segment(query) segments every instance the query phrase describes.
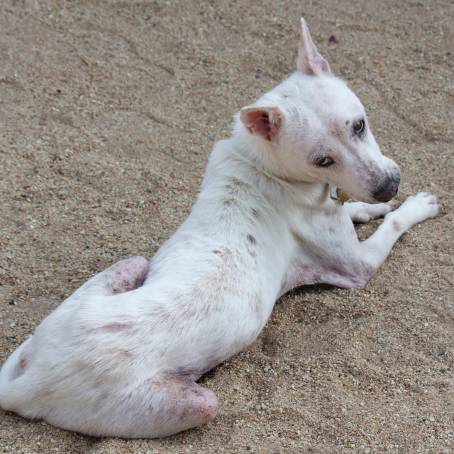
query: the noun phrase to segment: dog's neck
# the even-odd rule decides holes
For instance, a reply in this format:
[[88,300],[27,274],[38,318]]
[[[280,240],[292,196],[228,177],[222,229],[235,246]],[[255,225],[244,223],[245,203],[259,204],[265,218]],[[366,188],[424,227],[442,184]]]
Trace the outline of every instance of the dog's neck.
[[282,202],[307,208],[316,207],[320,209],[324,205],[331,206],[330,192],[328,184],[320,182],[306,181],[304,176],[300,179],[289,178],[282,174],[276,166],[270,165],[271,160],[260,158],[263,150],[259,149],[253,141],[246,141],[235,133],[231,138],[217,142],[211,156],[202,187],[202,192],[207,186],[216,185],[225,178],[236,178],[253,187],[279,206]]

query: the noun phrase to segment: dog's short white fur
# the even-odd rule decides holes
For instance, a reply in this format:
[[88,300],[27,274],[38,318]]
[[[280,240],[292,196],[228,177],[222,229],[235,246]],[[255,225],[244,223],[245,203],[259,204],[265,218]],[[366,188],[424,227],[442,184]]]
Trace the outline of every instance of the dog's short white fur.
[[[382,155],[367,122],[363,106],[344,81],[334,76],[312,41],[304,19],[296,72],[235,117],[234,132],[229,139],[219,141],[212,152],[200,193],[188,219],[160,249],[150,262],[140,257],[123,260],[89,280],[39,325],[33,335],[23,343],[4,364],[0,378],[0,405],[29,418],[41,418],[53,425],[91,435],[130,437],[161,437],[206,423],[216,415],[218,404],[215,394],[195,382],[205,372],[251,344],[264,327],[279,296],[299,285],[323,283],[346,288],[363,287],[385,260],[397,239],[413,225],[437,214],[437,198],[425,192],[410,197],[395,211],[388,202],[396,193],[400,177],[396,163]],[[384,215],[384,220],[370,239],[358,241],[353,222],[365,222]],[[338,186],[359,202],[339,204],[330,199],[329,186]]]

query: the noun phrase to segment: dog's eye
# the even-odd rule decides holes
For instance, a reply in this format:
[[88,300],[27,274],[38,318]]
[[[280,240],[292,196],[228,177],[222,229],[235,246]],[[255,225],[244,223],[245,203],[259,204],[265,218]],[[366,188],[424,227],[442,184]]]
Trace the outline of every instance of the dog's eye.
[[319,167],[327,167],[333,164],[334,164],[334,160],[331,158],[327,156],[323,156],[325,157],[320,157],[315,160],[315,164]]
[[366,124],[364,119],[362,119],[355,121],[353,124],[353,134],[359,137],[363,136],[364,132],[365,132]]

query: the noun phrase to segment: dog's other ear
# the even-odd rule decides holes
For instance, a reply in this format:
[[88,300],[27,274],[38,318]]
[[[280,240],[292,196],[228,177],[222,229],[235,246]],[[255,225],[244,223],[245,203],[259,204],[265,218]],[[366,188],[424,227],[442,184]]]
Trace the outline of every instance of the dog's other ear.
[[298,51],[297,66],[298,70],[307,75],[318,75],[324,73],[331,73],[330,67],[327,61],[321,56],[312,40],[308,27],[304,18],[301,18],[301,37]]
[[253,106],[243,108],[240,113],[240,118],[242,122],[251,134],[257,135],[270,142],[276,142],[277,138],[284,116],[282,112],[278,107],[272,106]]

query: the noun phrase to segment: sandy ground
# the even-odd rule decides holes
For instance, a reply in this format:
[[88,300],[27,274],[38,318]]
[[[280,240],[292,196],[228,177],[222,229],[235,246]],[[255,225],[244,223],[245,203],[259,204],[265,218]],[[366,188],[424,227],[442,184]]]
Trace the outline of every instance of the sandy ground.
[[[446,453],[454,451],[454,332],[452,234],[454,111],[454,3],[450,1],[248,1],[117,1],[3,0],[0,5],[0,361],[4,360],[47,313],[91,275],[126,255],[151,255],[188,214],[214,141],[228,135],[233,113],[293,71],[298,37],[298,15],[305,14],[316,40],[334,70],[348,80],[366,105],[379,144],[400,164],[404,174],[399,199],[422,189],[437,193],[443,206],[439,217],[414,228],[400,240],[385,265],[365,290],[343,290],[318,287],[300,290],[282,298],[262,335],[249,349],[211,372],[203,381],[218,394],[222,405],[218,418],[208,426],[163,440],[92,439],[0,411],[0,451],[8,453],[76,453],[355,452]],[[362,236],[368,235],[377,224],[359,229]],[[337,36],[339,44],[328,44],[329,35]]]

